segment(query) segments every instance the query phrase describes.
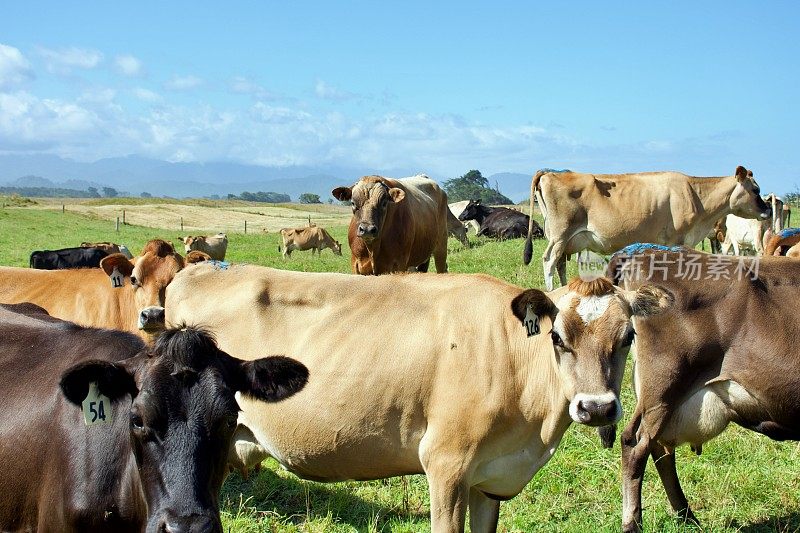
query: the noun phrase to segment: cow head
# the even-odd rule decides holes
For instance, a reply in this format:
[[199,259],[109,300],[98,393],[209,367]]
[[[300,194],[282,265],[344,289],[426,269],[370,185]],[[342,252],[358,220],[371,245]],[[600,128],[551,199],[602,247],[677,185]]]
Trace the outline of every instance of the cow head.
[[[613,424],[622,417],[622,409],[619,396],[627,354],[634,337],[634,331],[631,318],[654,315],[671,306],[674,299],[671,293],[661,288],[650,285],[645,286],[636,291],[626,291],[614,286],[606,277],[588,281],[574,278],[569,284],[565,293],[555,302],[556,314],[550,334],[554,349],[555,361],[561,377],[562,386],[569,405],[569,415],[575,422],[595,426]],[[514,311],[518,318],[525,316],[529,290],[514,299]]]
[[286,357],[276,356],[246,362],[234,358],[219,350],[209,334],[196,327],[167,330],[151,348],[119,363],[92,361],[81,363],[66,371],[61,380],[61,390],[70,402],[79,405],[86,399],[91,383],[96,383],[100,393],[109,399],[113,426],[90,428],[95,431],[129,431],[130,443],[148,510],[147,532],[193,531],[221,532],[218,495],[228,470],[228,455],[236,428],[239,409],[234,395],[237,391],[256,399],[272,402],[288,397],[303,388],[308,378],[308,370],[304,365]]
[[464,209],[458,217],[459,221],[465,221],[479,219],[477,218],[483,219],[483,215],[485,216],[486,207],[481,204],[481,200],[480,199],[476,200],[470,200]]
[[184,237],[178,237],[178,240],[184,244],[184,251],[187,253],[192,250],[192,245],[201,237],[189,236]]
[[401,188],[389,187],[383,178],[375,176],[368,176],[363,178],[352,187],[338,187],[332,191],[333,196],[341,201],[352,201],[353,219],[356,226],[356,235],[365,241],[370,242],[379,237],[387,213],[393,204],[403,201],[405,197],[405,193]]
[[[116,270],[130,281],[131,290],[133,290],[136,307],[139,311],[139,328],[145,331],[158,331],[164,328],[164,317],[165,289],[174,277],[185,265],[183,257],[176,253],[172,245],[162,240],[151,240],[145,245],[140,256],[133,262],[121,254],[113,254],[106,257],[99,264],[107,275],[112,276]],[[128,290],[125,286],[117,290]]]
[[341,245],[338,241],[334,240],[333,242],[332,251],[337,255],[341,256],[342,254],[341,249]]
[[730,196],[730,208],[733,214],[745,218],[759,218],[763,220],[769,219],[772,215],[772,208],[764,200],[760,194],[760,187],[754,179],[752,171],[747,170],[743,166],[739,166],[736,170],[735,175],[737,184]]

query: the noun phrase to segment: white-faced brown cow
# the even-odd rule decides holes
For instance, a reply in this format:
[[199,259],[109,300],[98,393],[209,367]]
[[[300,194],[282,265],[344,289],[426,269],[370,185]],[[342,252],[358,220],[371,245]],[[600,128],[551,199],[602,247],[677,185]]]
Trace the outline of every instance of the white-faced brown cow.
[[338,187],[332,191],[333,196],[341,201],[352,201],[353,212],[348,231],[348,240],[351,250],[351,265],[354,273],[368,275],[407,271],[410,267],[426,273],[432,254],[439,273],[447,272],[448,206],[446,193],[432,180],[423,174],[399,180],[377,176],[365,176],[351,187]]
[[314,226],[299,228],[284,228],[280,230],[282,241],[283,258],[289,258],[292,251],[297,250],[303,251],[311,249],[313,256],[315,252],[321,255],[322,250],[329,247],[335,255],[341,256],[341,244],[333,238],[324,228]]
[[676,301],[670,310],[648,320],[633,319],[636,334],[634,383],[637,396],[636,409],[622,436],[623,470],[623,531],[640,531],[642,522],[641,489],[647,458],[652,457],[672,507],[684,520],[697,521],[681,488],[676,469],[675,447],[688,443],[699,455],[703,444],[717,436],[732,422],[777,440],[800,440],[800,356],[797,349],[800,326],[795,318],[800,311],[800,262],[773,257],[745,258],[705,254],[686,248],[676,251],[652,250],[642,246],[634,255],[617,254],[608,266],[627,290],[635,290],[644,284],[655,283],[673,293]]
[[185,266],[184,258],[176,253],[172,245],[162,240],[152,240],[145,245],[140,256],[132,262],[122,254],[113,254],[103,258],[100,264],[101,268],[69,270],[39,270],[8,267],[0,267],[0,302],[9,304],[27,302],[33,303],[43,308],[52,316],[87,326],[101,327],[139,333],[146,338],[163,327],[164,290],[176,273]]
[[[566,257],[586,249],[602,254],[610,255],[628,245],[639,242],[650,242],[665,245],[684,245],[693,247],[705,238],[717,220],[730,213],[744,217],[768,219],[771,215],[770,208],[761,197],[759,187],[748,170],[739,165],[733,176],[698,178],[675,172],[657,172],[609,175],[594,174],[538,172],[532,180],[530,206],[533,213],[535,197],[545,218],[545,236],[549,241],[542,258],[546,285],[550,291],[557,270],[562,284],[566,283]],[[532,241],[529,233],[523,257],[525,265],[532,259]]]
[[217,235],[211,236],[196,236],[178,237],[184,245],[186,254],[192,251],[200,251],[209,255],[212,259],[221,261],[224,260],[228,244],[228,239],[226,233],[218,233]]
[[[167,322],[206,323],[215,333],[221,348],[246,360],[258,356],[265,345],[308,366],[311,377],[303,392],[275,406],[242,399],[241,433],[232,462],[245,469],[270,455],[302,478],[326,481],[375,479],[417,473],[427,474],[431,504],[431,528],[434,533],[462,532],[468,506],[473,533],[496,531],[500,501],[515,497],[554,453],[570,422],[601,426],[622,416],[618,393],[632,333],[630,315],[650,315],[669,305],[669,294],[649,285],[635,292],[617,291],[605,277],[592,283],[578,280],[550,295],[535,289],[525,290],[486,275],[399,274],[374,278],[330,273],[299,273],[254,266],[232,266],[223,271],[201,264],[179,273],[167,291]],[[465,302],[480,302],[480,315],[464,314]]]

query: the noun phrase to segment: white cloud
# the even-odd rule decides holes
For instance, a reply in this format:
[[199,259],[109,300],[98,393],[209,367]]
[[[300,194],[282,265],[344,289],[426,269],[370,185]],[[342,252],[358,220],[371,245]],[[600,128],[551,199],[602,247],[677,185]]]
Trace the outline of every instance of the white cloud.
[[72,47],[57,49],[52,49],[40,47],[37,51],[40,56],[45,60],[46,69],[53,74],[65,75],[69,74],[75,69],[79,69],[88,70],[96,67],[103,61],[103,54],[96,50]]
[[8,88],[22,84],[34,77],[33,71],[28,61],[17,48],[10,46],[0,44],[0,90]]
[[352,99],[357,97],[356,94],[341,90],[321,80],[317,80],[315,87],[315,93],[318,98],[327,100],[342,101]]
[[162,100],[162,96],[157,93],[148,89],[138,87],[133,89],[133,95],[138,99],[145,102],[158,102]]
[[251,95],[261,100],[275,100],[279,97],[262,86],[242,76],[237,76],[232,79],[230,83],[230,90],[235,93]]
[[131,55],[120,55],[115,57],[114,64],[115,69],[124,76],[133,77],[141,76],[144,72],[143,64],[139,59]]
[[168,89],[181,91],[194,89],[203,84],[203,80],[201,78],[191,75],[186,76],[173,76],[165,85]]

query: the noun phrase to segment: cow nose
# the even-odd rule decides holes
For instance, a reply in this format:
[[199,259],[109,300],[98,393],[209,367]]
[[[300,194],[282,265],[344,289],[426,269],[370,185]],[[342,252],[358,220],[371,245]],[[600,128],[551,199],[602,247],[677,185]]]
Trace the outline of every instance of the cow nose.
[[584,399],[578,401],[576,410],[580,422],[585,424],[596,425],[604,425],[615,422],[618,417],[618,407],[616,399],[609,401],[600,401],[593,399]]
[[165,326],[165,308],[158,306],[152,306],[143,309],[140,313],[138,323],[139,329],[147,330],[158,329],[163,329]]
[[764,212],[761,213],[761,217],[764,221],[765,220],[772,217],[772,208],[768,205],[767,208]]
[[357,235],[360,237],[374,237],[377,233],[377,227],[372,224],[366,224],[362,223],[358,225]]
[[221,533],[222,530],[220,522],[214,517],[204,514],[197,514],[182,517],[166,516],[162,519],[158,528],[158,533]]

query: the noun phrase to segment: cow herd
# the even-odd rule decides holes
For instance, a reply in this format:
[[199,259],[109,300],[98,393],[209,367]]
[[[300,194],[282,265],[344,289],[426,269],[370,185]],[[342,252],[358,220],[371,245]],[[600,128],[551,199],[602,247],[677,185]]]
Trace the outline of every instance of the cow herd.
[[[424,175],[401,179],[365,176],[352,186],[333,189],[335,198],[353,204],[348,236],[353,274],[299,272],[224,262],[228,236],[182,237],[185,256],[166,241],[153,239],[132,259],[119,249],[83,248],[103,252],[93,265],[63,263],[71,255],[56,250],[49,269],[0,267],[0,376],[5,409],[0,418],[0,487],[0,529],[54,531],[220,531],[219,490],[230,469],[249,470],[270,456],[301,478],[323,481],[378,479],[424,473],[429,487],[431,529],[435,532],[463,532],[468,514],[471,532],[496,532],[501,502],[516,496],[552,457],[571,422],[598,427],[606,445],[613,445],[614,426],[623,416],[620,394],[628,352],[635,351],[633,416],[622,433],[622,530],[639,531],[642,526],[641,486],[648,458],[652,458],[674,511],[687,520],[698,522],[678,480],[674,449],[687,443],[698,453],[731,422],[778,440],[800,440],[800,362],[794,354],[800,296],[800,264],[790,252],[800,234],[786,229],[769,237],[773,255],[745,258],[704,253],[694,249],[727,214],[770,220],[775,203],[763,199],[751,172],[739,166],[732,177],[697,178],[675,173],[608,175],[539,172],[532,180],[531,214],[537,204],[544,216],[544,229],[522,212],[494,209],[475,201],[453,208],[438,185]],[[472,218],[481,234],[504,238],[525,237],[524,262],[532,260],[532,238],[548,238],[543,263],[548,292],[513,285],[486,274],[447,274],[447,239]],[[322,227],[281,230],[283,256],[302,249],[341,251],[341,246]],[[611,256],[607,271],[566,280],[567,257],[586,250]],[[425,274],[432,256],[438,274]],[[464,320],[476,302],[480,315]],[[557,273],[563,287],[552,290]]]

